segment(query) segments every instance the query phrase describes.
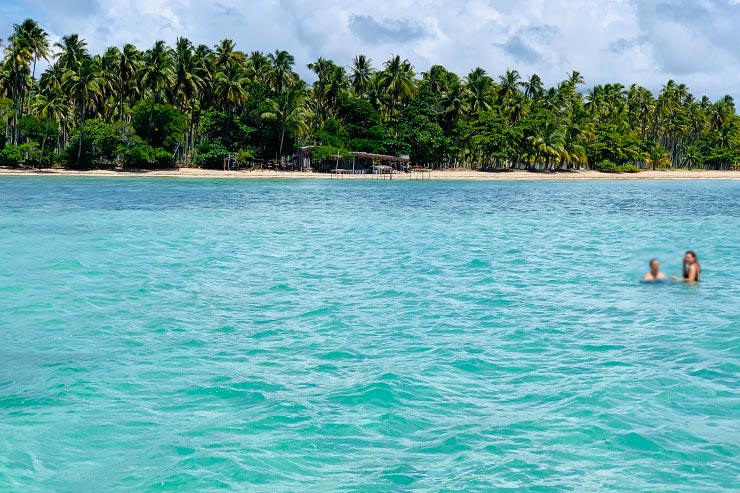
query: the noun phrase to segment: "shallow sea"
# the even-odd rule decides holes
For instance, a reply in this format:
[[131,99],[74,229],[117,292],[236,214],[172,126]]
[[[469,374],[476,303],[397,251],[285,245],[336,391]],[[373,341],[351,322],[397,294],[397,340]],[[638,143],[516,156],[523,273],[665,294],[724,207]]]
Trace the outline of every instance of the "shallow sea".
[[[740,182],[463,182],[279,181],[0,177],[0,492],[170,491],[399,491],[623,491],[730,492],[740,486]],[[679,274],[683,250],[696,249],[704,270],[701,286],[639,284],[650,257],[659,257],[668,275]]]

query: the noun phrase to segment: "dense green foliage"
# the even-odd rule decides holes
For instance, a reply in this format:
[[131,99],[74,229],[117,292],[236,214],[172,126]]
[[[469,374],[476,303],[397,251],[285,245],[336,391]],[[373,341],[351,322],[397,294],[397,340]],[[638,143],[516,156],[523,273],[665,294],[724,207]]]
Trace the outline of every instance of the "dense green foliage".
[[[338,157],[356,151],[410,156],[413,164],[433,167],[456,166],[487,170],[516,168],[546,170],[592,167],[606,172],[631,172],[641,168],[686,167],[728,168],[740,165],[740,120],[729,95],[715,102],[695,98],[684,85],[669,80],[657,95],[637,85],[606,84],[587,89],[578,71],[549,89],[536,74],[524,79],[514,69],[495,79],[479,67],[463,78],[437,65],[417,75],[409,62],[396,55],[376,70],[366,56],[358,55],[348,69],[322,57],[306,66],[318,79],[309,86],[294,72],[295,58],[285,51],[243,53],[228,38],[212,48],[179,38],[173,48],[160,41],[144,52],[130,44],[97,55],[89,53],[85,40],[70,34],[51,47],[48,35],[33,19],[14,26],[0,63],[0,165],[64,163],[69,166],[169,166],[179,163],[219,168],[230,153],[240,160],[289,158],[299,146],[314,145],[314,160],[327,166]],[[38,60],[50,62],[43,74],[35,73]]]

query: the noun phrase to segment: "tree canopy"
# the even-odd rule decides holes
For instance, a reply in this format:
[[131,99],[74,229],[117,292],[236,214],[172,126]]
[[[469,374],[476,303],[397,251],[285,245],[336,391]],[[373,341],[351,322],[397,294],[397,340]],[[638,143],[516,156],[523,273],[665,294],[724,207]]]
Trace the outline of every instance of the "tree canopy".
[[[557,170],[589,167],[606,171],[628,168],[697,167],[720,169],[740,166],[740,122],[731,96],[714,101],[692,95],[688,87],[670,79],[657,94],[636,84],[626,87],[618,83],[586,86],[584,76],[575,70],[549,88],[537,74],[523,75],[513,68],[496,77],[479,66],[463,77],[438,64],[421,73],[399,54],[378,65],[361,53],[346,67],[321,57],[305,66],[317,79],[309,85],[297,75],[295,58],[287,51],[243,52],[228,38],[211,47],[179,37],[173,47],[160,40],[150,47],[114,46],[99,54],[90,53],[85,40],[71,33],[52,46],[49,35],[36,21],[29,19],[13,26],[0,59],[0,148],[3,164],[65,164],[69,166],[168,166],[174,163],[215,166],[228,154],[276,160],[289,158],[298,147],[310,145],[344,155],[352,151],[410,156],[413,164],[434,167],[465,167],[484,170],[511,169]],[[42,74],[36,69],[41,59],[49,62]]]

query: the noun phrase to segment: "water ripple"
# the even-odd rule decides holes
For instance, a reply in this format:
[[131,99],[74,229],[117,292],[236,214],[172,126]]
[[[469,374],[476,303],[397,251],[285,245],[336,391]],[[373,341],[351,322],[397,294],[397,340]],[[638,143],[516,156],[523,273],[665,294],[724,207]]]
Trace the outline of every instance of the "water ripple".
[[[740,232],[740,185],[733,182],[636,182],[458,183],[71,179],[1,178],[0,184],[0,491],[625,491],[730,492],[740,489],[740,336],[740,261],[735,251]],[[648,258],[659,257],[669,273],[679,273],[682,250],[691,247],[700,252],[705,280],[700,286],[638,284]]]

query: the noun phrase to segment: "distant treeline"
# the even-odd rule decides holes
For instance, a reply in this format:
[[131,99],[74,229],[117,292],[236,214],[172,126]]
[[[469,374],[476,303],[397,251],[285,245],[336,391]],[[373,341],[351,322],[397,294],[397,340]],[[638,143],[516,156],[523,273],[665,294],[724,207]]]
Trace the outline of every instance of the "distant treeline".
[[[5,43],[0,68],[0,165],[135,166],[170,166],[176,163],[219,167],[228,154],[236,155],[240,160],[288,158],[299,146],[316,145],[314,156],[348,155],[351,151],[410,156],[413,164],[434,167],[458,166],[485,170],[594,168],[605,172],[650,167],[694,167],[725,169],[740,165],[740,125],[731,96],[715,101],[694,98],[686,86],[669,80],[657,96],[639,85],[606,84],[585,90],[583,76],[575,71],[554,87],[545,87],[538,74],[524,78],[513,69],[495,79],[480,67],[461,78],[438,64],[417,75],[409,61],[396,56],[376,68],[368,57],[359,54],[347,68],[321,57],[307,66],[319,79],[310,86],[294,72],[295,58],[286,51],[244,53],[228,38],[211,48],[180,37],[173,48],[160,41],[144,51],[131,44],[94,55],[78,35],[68,35],[52,47],[47,32],[33,19],[16,25]],[[41,59],[50,62],[42,74],[35,69]]]

